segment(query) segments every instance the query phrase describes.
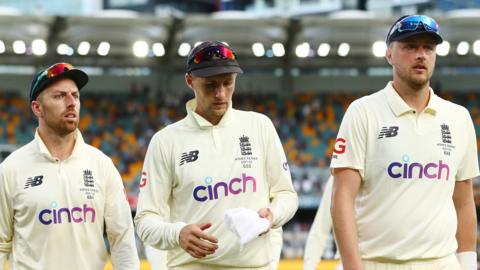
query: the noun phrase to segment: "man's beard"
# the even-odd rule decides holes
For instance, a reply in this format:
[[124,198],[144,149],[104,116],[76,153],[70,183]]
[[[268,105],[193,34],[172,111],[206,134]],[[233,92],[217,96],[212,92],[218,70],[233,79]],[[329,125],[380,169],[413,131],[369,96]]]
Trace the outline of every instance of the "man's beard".
[[70,134],[75,131],[78,127],[79,121],[75,119],[74,123],[69,123],[65,122],[55,123],[51,124],[47,122],[47,124],[50,128],[50,129],[54,130],[56,134],[62,137]]
[[402,80],[406,82],[408,86],[414,90],[421,90],[429,83],[431,75],[428,75],[427,73],[427,77],[422,77],[420,78],[408,75],[400,74],[399,75],[402,79]]

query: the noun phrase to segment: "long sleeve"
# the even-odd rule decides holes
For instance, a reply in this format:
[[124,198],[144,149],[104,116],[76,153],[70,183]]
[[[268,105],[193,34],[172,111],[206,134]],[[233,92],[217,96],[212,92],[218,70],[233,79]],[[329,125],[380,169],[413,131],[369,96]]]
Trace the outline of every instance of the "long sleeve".
[[139,269],[140,265],[135,242],[134,229],[131,215],[131,211],[125,195],[123,184],[120,175],[111,161],[106,167],[107,187],[107,193],[105,209],[105,222],[107,235],[111,248],[111,257],[113,266],[115,270],[125,269],[126,270]]
[[4,269],[5,267],[6,260],[7,254],[2,253],[0,256],[0,269]]
[[179,245],[179,235],[180,231],[186,224],[182,222],[168,223],[169,211],[169,203],[172,186],[172,179],[167,159],[164,154],[164,149],[161,148],[159,135],[157,133],[152,139],[147,151],[144,163],[142,179],[137,207],[137,213],[135,217],[135,221],[137,233],[142,241],[146,244],[162,250],[171,249]]
[[11,250],[12,246],[13,230],[13,208],[10,194],[10,190],[8,185],[6,172],[4,166],[0,165],[0,223],[0,261],[2,267]]
[[283,225],[291,219],[298,208],[298,198],[292,184],[291,176],[286,157],[280,140],[272,123],[269,119],[266,122],[266,137],[267,143],[265,160],[266,164],[267,180],[269,182],[270,192],[271,210],[273,214],[273,228],[277,228]]
[[321,257],[323,253],[332,228],[332,219],[330,214],[331,198],[332,194],[333,178],[334,177],[330,176],[325,186],[324,192],[318,209],[313,223],[310,230],[306,243],[304,257],[304,270],[315,270],[318,264],[321,260]]

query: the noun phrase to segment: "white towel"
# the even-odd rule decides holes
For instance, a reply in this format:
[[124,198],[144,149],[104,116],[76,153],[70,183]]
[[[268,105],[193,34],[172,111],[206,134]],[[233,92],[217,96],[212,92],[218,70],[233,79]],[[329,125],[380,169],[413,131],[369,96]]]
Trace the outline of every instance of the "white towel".
[[265,218],[260,218],[257,212],[253,210],[245,208],[233,208],[227,210],[224,215],[224,220],[228,229],[234,233],[239,238],[240,246],[240,250],[243,250],[244,246],[251,241],[256,238],[261,234],[265,232],[269,229],[270,221]]

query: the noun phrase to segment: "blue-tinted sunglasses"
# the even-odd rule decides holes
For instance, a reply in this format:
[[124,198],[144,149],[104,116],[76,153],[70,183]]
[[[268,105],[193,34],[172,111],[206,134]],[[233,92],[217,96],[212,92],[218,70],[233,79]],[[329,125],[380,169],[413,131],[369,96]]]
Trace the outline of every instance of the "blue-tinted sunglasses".
[[433,19],[427,16],[423,15],[412,15],[404,18],[395,24],[395,25],[391,30],[389,34],[390,35],[391,35],[396,31],[400,33],[405,32],[413,31],[417,30],[420,25],[422,25],[425,30],[431,32],[437,33],[438,35],[438,29],[439,27],[437,22]]

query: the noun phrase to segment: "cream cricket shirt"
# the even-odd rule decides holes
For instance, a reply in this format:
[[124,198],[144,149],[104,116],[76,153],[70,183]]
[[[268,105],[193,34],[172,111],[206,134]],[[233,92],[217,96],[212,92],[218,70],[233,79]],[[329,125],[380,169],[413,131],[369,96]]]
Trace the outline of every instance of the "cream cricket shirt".
[[71,156],[63,161],[57,161],[52,157],[37,132],[33,141],[11,154],[0,166],[0,256],[6,257],[8,253],[13,252],[11,264],[15,270],[102,270],[108,257],[103,236],[104,229],[106,230],[112,253],[111,258],[115,269],[140,269],[134,238],[134,232],[130,209],[124,193],[121,177],[110,159],[97,149],[85,144],[79,131],[77,131],[76,142]]
[[[274,217],[273,226],[279,227],[286,223],[294,214],[298,205],[297,196],[292,186],[290,173],[282,146],[272,122],[265,116],[257,113],[241,111],[229,108],[216,127],[194,112],[196,104],[194,99],[187,103],[187,117],[157,132],[150,142],[145,159],[143,175],[135,220],[138,235],[145,243],[161,249],[168,249],[168,267],[185,266],[187,270],[202,266],[248,267],[257,267],[266,266],[271,260],[270,233],[262,235],[245,246],[244,250],[240,252],[238,239],[223,223],[225,211],[230,208],[243,207],[255,210],[270,206]],[[219,247],[214,254],[199,260],[192,257],[179,246],[179,233],[185,224],[202,223],[207,222],[214,224],[206,232],[218,238]]]
[[416,112],[406,104],[389,83],[383,90],[357,100],[350,105],[343,119],[337,139],[331,166],[333,168],[347,167],[359,170],[362,177],[362,184],[356,199],[356,217],[360,251],[363,259],[382,258],[401,261],[415,259],[438,258],[453,254],[457,247],[455,236],[457,225],[456,214],[452,198],[455,182],[476,177],[479,173],[475,131],[469,112],[463,107],[442,99],[430,91],[430,100],[424,112]]
[[333,176],[330,175],[325,186],[322,198],[310,230],[306,243],[304,257],[304,270],[313,270],[317,269],[317,266],[321,259],[332,229],[332,220],[330,212],[333,181]]

